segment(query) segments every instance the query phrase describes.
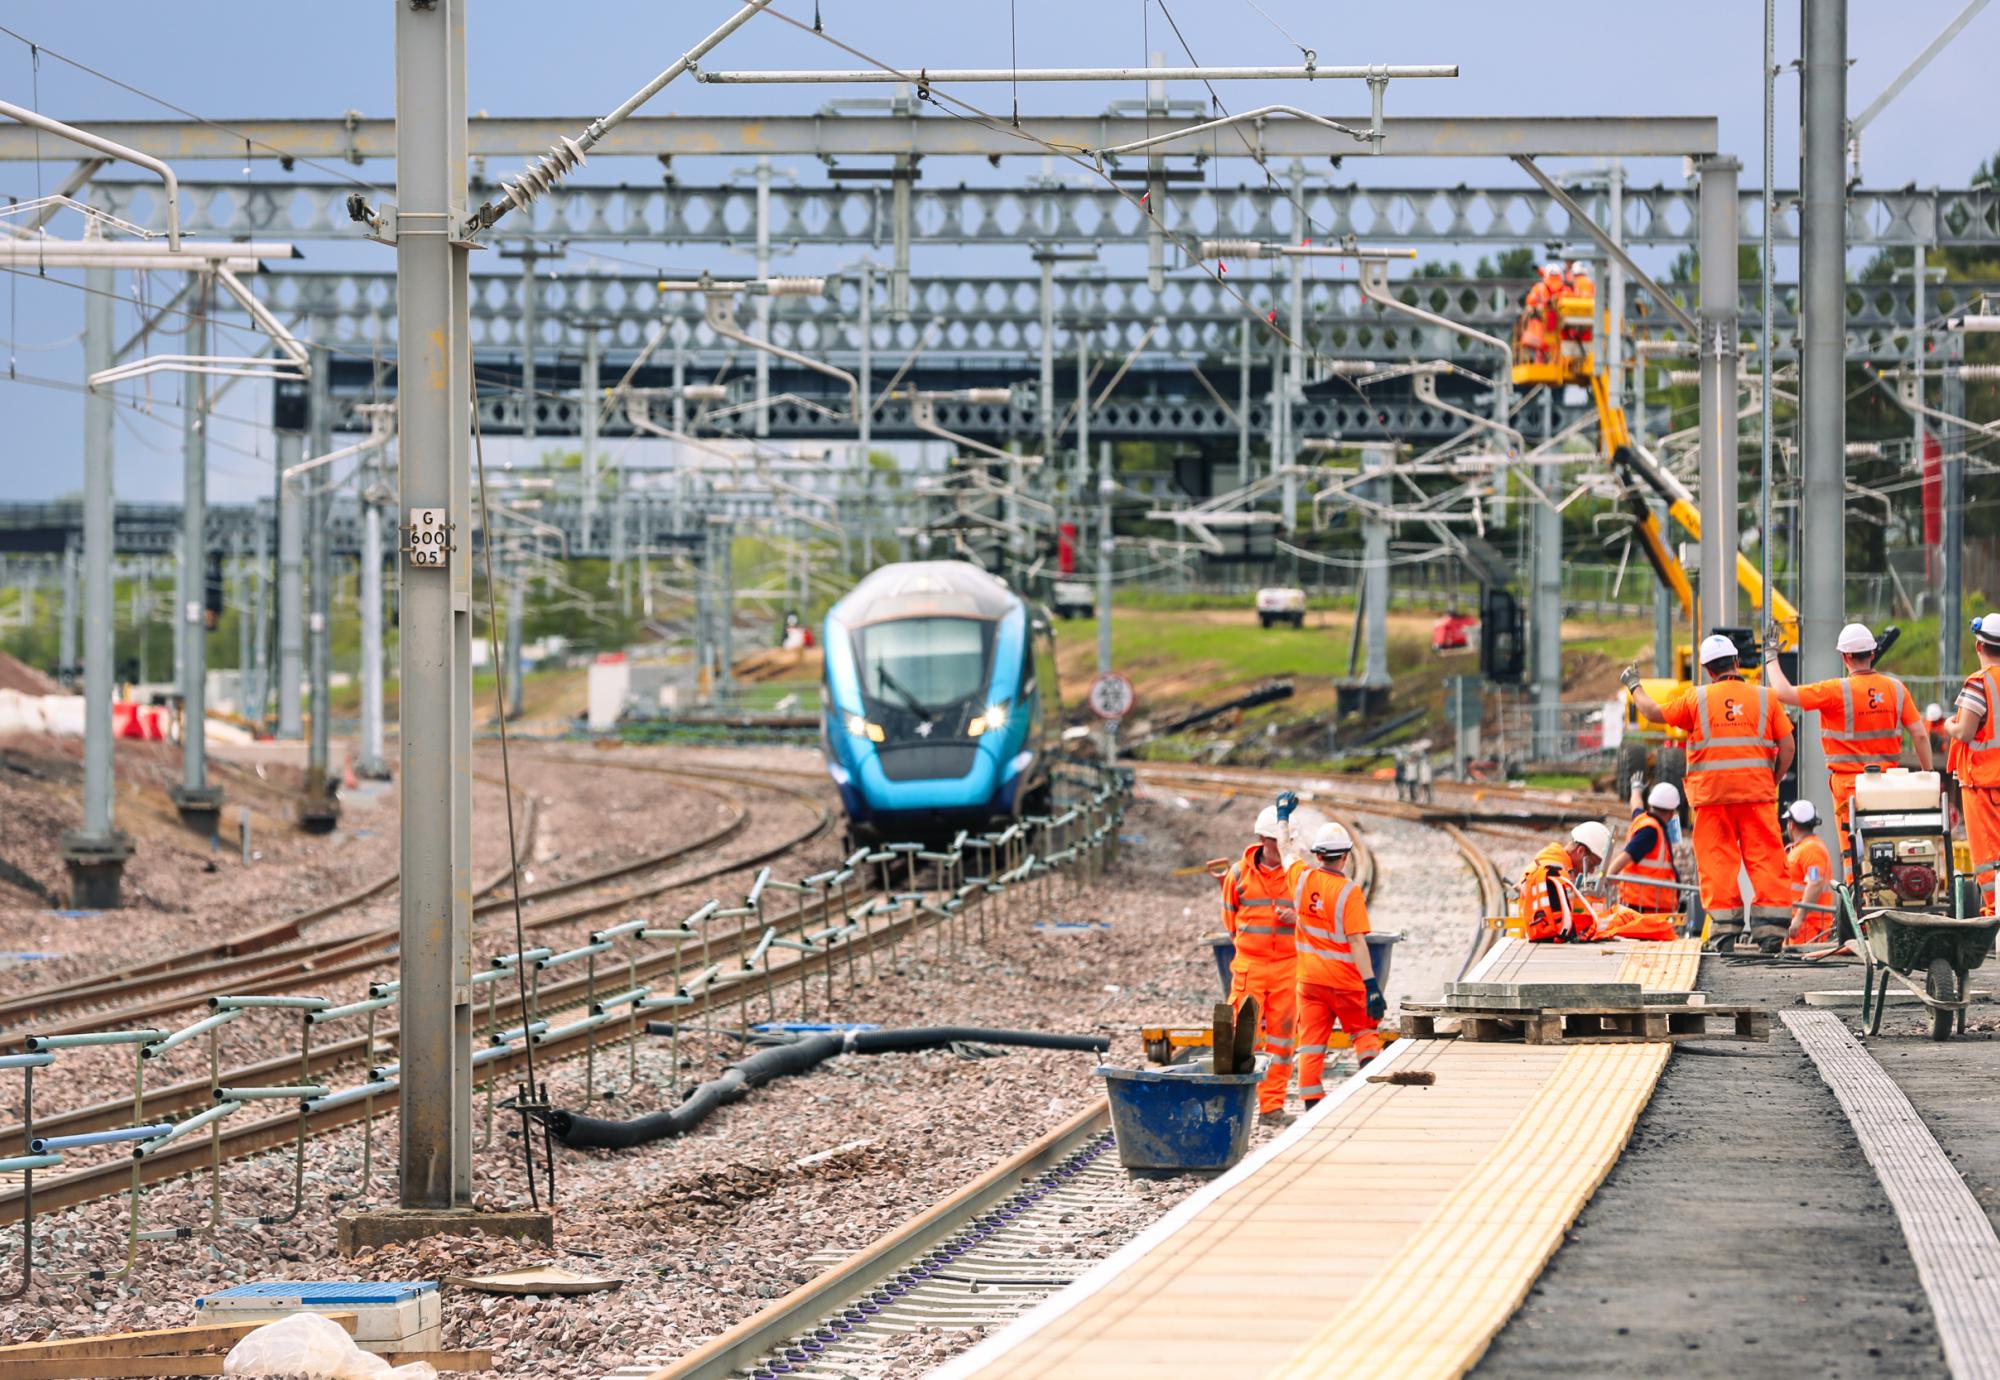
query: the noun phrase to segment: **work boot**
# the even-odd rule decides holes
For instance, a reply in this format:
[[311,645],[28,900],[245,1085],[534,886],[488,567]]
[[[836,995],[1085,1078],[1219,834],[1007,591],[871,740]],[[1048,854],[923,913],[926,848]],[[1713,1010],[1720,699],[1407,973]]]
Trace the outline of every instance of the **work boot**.
[[1267,1124],[1279,1127],[1291,1125],[1295,1118],[1294,1114],[1284,1110],[1279,1110],[1259,1113],[1259,1120]]
[[1741,936],[1736,932],[1714,935],[1711,941],[1711,951],[1717,954],[1727,955],[1735,952],[1738,940]]
[[1760,954],[1767,956],[1778,956],[1784,948],[1784,938],[1779,936],[1766,936],[1757,940],[1757,947]]

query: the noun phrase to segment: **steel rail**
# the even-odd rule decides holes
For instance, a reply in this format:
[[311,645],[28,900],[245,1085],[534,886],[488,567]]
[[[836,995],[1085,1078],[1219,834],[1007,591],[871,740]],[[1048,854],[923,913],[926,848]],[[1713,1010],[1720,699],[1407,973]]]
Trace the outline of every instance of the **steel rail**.
[[780,1299],[681,1358],[651,1372],[647,1380],[725,1380],[751,1369],[755,1363],[859,1297],[863,1297],[977,1218],[989,1212],[1105,1132],[1109,1123],[1108,1102],[1100,1099],[956,1191]]

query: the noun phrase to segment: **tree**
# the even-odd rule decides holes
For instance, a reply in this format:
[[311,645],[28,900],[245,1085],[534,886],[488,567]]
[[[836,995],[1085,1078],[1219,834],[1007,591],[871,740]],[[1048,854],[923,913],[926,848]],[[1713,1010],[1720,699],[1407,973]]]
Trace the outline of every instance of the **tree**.
[[1496,260],[1480,259],[1475,267],[1474,276],[1481,279],[1528,279],[1534,276],[1536,264],[1535,250],[1530,246],[1519,246],[1502,251]]

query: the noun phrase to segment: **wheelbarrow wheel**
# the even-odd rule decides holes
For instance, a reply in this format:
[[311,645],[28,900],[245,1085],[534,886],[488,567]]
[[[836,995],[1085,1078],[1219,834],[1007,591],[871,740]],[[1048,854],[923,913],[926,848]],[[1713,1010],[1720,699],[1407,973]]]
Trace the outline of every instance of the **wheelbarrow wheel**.
[[[1957,976],[1948,958],[1939,955],[1931,960],[1927,974],[1927,991],[1933,1002],[1950,1003],[1957,1001]],[[1932,1040],[1942,1042],[1950,1037],[1956,1017],[1955,1011],[1950,1006],[1932,1006]]]

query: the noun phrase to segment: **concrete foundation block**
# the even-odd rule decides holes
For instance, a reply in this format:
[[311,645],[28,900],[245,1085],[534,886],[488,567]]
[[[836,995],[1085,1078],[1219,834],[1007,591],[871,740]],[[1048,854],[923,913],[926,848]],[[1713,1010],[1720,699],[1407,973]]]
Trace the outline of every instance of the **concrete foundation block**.
[[407,1209],[397,1208],[345,1214],[337,1219],[338,1249],[343,1255],[439,1236],[466,1236],[477,1232],[554,1246],[552,1214],[528,1210],[477,1211],[469,1209]]

